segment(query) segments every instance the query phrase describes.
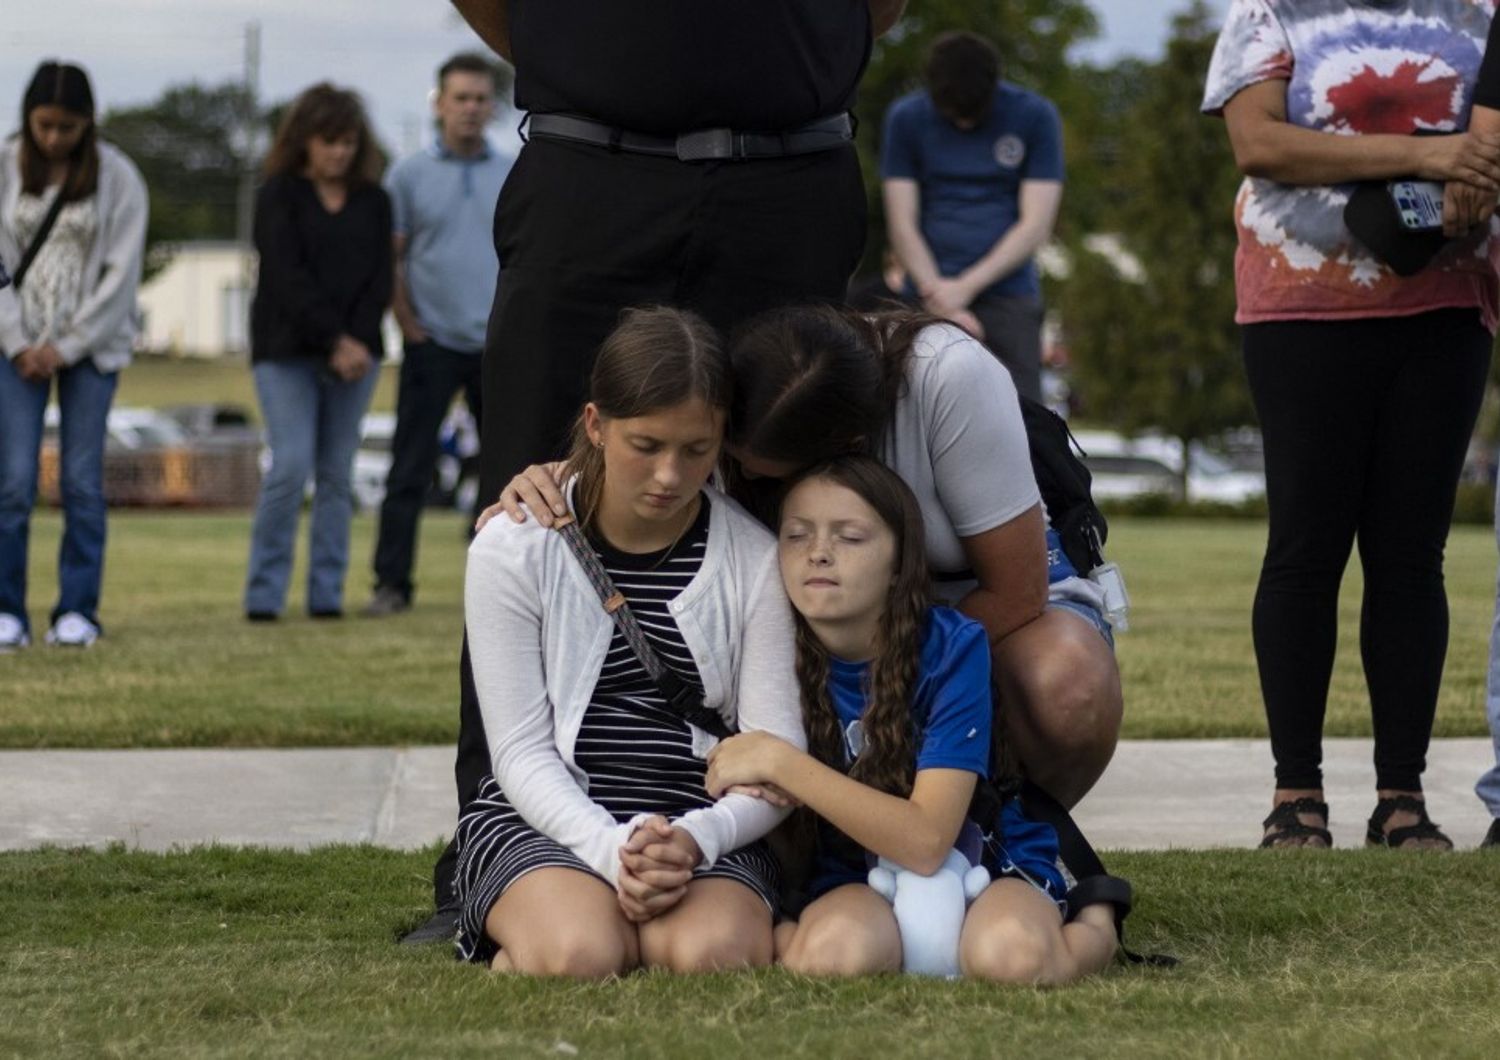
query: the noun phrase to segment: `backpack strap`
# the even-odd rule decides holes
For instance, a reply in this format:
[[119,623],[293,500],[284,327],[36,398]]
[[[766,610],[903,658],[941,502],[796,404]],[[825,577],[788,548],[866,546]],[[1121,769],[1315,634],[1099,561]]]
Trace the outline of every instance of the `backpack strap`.
[[650,644],[622,594],[614,585],[608,573],[572,516],[564,516],[553,522],[553,528],[559,532],[581,566],[600,599],[603,608],[626,639],[637,659],[656,685],[669,706],[693,725],[720,739],[727,738],[732,732],[718,713],[708,708],[696,690],[665,665]]
[[1172,968],[1180,963],[1178,958],[1164,954],[1139,954],[1125,946],[1124,923],[1133,907],[1133,889],[1128,880],[1108,874],[1100,858],[1065,808],[1045,790],[1028,780],[1022,783],[1019,795],[1023,811],[1028,818],[1048,824],[1057,834],[1061,859],[1076,881],[1067,898],[1070,921],[1086,905],[1105,902],[1113,905],[1121,952],[1130,963]]

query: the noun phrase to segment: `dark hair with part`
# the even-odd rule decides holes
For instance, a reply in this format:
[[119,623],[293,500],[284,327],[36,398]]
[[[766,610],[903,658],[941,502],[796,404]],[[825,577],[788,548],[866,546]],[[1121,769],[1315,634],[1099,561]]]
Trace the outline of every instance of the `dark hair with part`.
[[[626,310],[619,324],[604,341],[595,360],[590,379],[589,400],[605,419],[629,419],[668,409],[697,397],[713,409],[729,410],[733,378],[717,332],[695,312],[658,306]],[[581,413],[575,424],[564,476],[578,475],[574,506],[582,524],[591,522],[597,510],[605,474],[603,454],[589,439]]]
[[266,178],[301,173],[308,164],[307,142],[314,137],[330,141],[351,133],[357,137],[358,145],[346,179],[350,186],[378,183],[384,167],[384,155],[373,138],[362,102],[354,91],[339,88],[328,82],[320,82],[303,91],[290,106],[283,117],[263,164],[263,174]]
[[499,89],[499,77],[495,66],[483,56],[475,52],[461,52],[452,56],[441,65],[437,74],[437,86],[440,92],[446,87],[446,79],[450,73],[456,72],[478,74],[489,77],[493,88]]
[[97,191],[99,175],[99,158],[94,96],[88,75],[81,67],[49,59],[39,64],[22,98],[19,166],[22,192],[39,197],[48,187],[52,164],[35,138],[31,125],[32,111],[43,106],[57,106],[88,124],[68,160],[68,176],[60,194],[64,203],[87,198]]
[[867,315],[823,305],[810,305],[772,310],[752,319],[733,337],[729,354],[735,376],[735,397],[730,419],[730,437],[736,448],[758,457],[803,466],[849,454],[871,452],[885,430],[903,388],[913,342],[924,328],[944,321],[927,314],[907,310]]
[[[848,775],[885,793],[904,797],[910,794],[915,770],[914,734],[910,712],[931,601],[922,516],[918,501],[901,477],[878,461],[866,456],[848,456],[814,466],[798,476],[788,487],[788,498],[798,486],[814,481],[830,482],[848,489],[867,503],[895,537],[893,570],[877,632],[867,679],[867,703],[862,718],[863,746]],[[829,693],[830,656],[800,612],[796,617],[796,667],[810,752],[819,760],[841,770],[844,762],[844,733]]]
[[947,118],[970,124],[978,124],[987,118],[992,106],[996,84],[1002,74],[998,51],[990,41],[973,33],[954,31],[939,35],[930,45],[924,70],[924,80],[936,107]]

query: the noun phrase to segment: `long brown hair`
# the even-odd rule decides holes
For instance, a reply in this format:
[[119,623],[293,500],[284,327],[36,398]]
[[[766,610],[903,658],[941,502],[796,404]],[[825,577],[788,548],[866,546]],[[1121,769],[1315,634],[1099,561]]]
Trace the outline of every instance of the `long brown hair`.
[[[931,601],[922,517],[918,502],[905,482],[893,471],[870,457],[855,455],[824,462],[802,473],[788,488],[788,496],[801,482],[824,480],[845,487],[869,504],[896,539],[894,566],[867,678],[866,707],[862,716],[863,746],[850,771],[851,777],[879,790],[902,797],[909,796],[914,778],[914,734],[910,712]],[[796,615],[796,667],[810,752],[820,761],[841,769],[845,761],[843,729],[829,694],[830,655],[801,614]]]
[[303,91],[287,110],[281,121],[263,164],[263,176],[267,178],[290,174],[300,174],[308,163],[307,144],[314,135],[323,139],[334,139],[352,132],[358,139],[358,145],[346,179],[350,187],[379,182],[384,166],[384,155],[372,136],[363,105],[357,93],[339,88],[328,82],[320,82]]
[[19,166],[22,192],[39,197],[48,185],[52,166],[34,137],[30,121],[32,112],[40,106],[58,106],[87,122],[86,128],[70,156],[66,181],[59,193],[64,203],[86,199],[97,191],[100,167],[94,97],[87,73],[80,66],[49,60],[38,66],[23,96],[21,115]]
[[849,453],[872,453],[891,417],[904,387],[912,346],[921,330],[944,321],[928,314],[906,310],[866,314],[819,304],[773,309],[750,320],[733,336],[729,354],[735,372],[736,392],[730,419],[730,438],[736,446],[759,457],[804,465],[830,460]]
[[[670,408],[692,398],[701,398],[709,407],[728,411],[732,388],[732,375],[717,333],[703,318],[690,311],[661,306],[628,309],[600,348],[591,373],[589,399],[606,419],[627,419]],[[603,453],[589,440],[581,412],[574,425],[565,476],[578,475],[573,504],[581,523],[588,524],[596,514],[605,479]]]

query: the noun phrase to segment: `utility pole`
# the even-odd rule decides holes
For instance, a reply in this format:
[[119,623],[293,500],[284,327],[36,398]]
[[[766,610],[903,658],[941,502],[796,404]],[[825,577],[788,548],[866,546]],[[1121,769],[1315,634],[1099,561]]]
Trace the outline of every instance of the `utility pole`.
[[236,227],[236,240],[242,263],[242,311],[245,315],[247,337],[250,290],[254,288],[255,277],[252,265],[252,224],[256,170],[256,155],[260,140],[259,118],[260,24],[254,20],[245,25],[245,39],[240,148],[240,175],[237,198]]

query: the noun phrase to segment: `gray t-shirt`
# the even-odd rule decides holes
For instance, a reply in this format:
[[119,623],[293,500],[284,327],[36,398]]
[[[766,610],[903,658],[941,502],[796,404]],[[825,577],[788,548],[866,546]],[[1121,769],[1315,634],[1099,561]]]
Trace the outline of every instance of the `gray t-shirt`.
[[[1001,526],[1042,502],[1030,461],[1029,447],[1016,389],[1006,368],[980,343],[955,326],[943,324],[926,327],[915,340],[907,372],[907,385],[898,397],[892,420],[876,454],[912,488],[923,514],[929,570],[938,575],[966,572],[970,567],[960,540]],[[1096,586],[1085,578],[1071,577],[1050,584],[1050,599],[1076,599],[1098,606],[1101,598]],[[975,586],[973,579],[934,583],[940,602],[952,605]]]
[[385,180],[391,200],[394,233],[407,239],[404,267],[407,290],[419,321],[437,344],[460,351],[477,353],[483,350],[488,318],[496,286],[499,267],[492,241],[493,216],[499,193],[514,161],[510,156],[490,146],[482,155],[471,158],[452,155],[438,143],[395,164]]

